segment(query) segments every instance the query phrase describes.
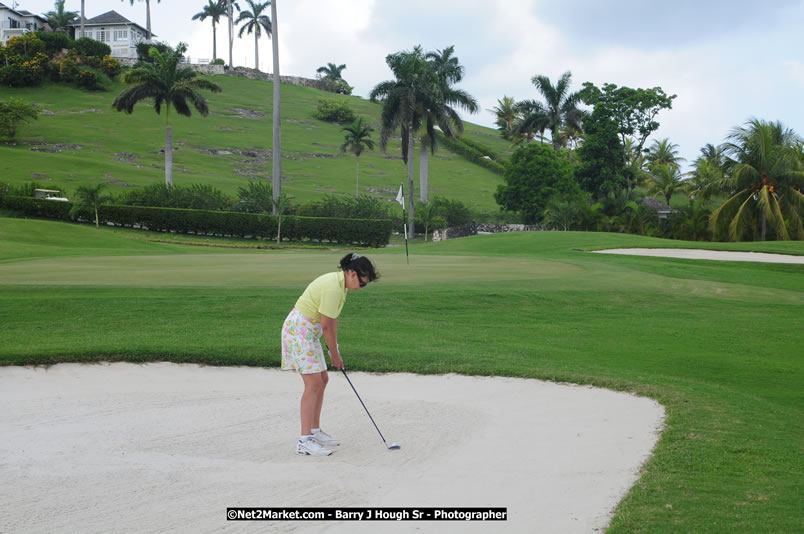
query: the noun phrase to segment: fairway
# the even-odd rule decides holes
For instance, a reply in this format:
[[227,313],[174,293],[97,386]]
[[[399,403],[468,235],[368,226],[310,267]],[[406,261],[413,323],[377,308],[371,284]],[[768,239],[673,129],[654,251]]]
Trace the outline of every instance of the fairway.
[[[804,307],[804,265],[794,265],[594,254],[589,251],[611,248],[697,248],[804,255],[803,242],[739,243],[690,243],[627,235],[572,232],[536,232],[482,236],[412,246],[409,265],[401,248],[361,251],[373,259],[382,274],[380,282],[349,296],[339,326],[340,345],[349,370],[387,373],[458,374],[531,378],[598,386],[633,393],[658,401],[666,411],[665,429],[640,478],[617,507],[609,532],[795,532],[804,521],[799,497],[804,493],[804,410],[801,318]],[[269,251],[162,243],[158,235],[64,223],[0,218],[0,364],[18,365],[105,361],[169,361],[231,366],[279,366],[278,327],[306,284],[316,275],[333,270],[346,249]]]
[[[339,253],[281,255],[269,253],[256,254],[121,256],[50,258],[4,264],[0,264],[0,277],[6,285],[112,286],[121,287],[223,287],[236,288],[259,287],[301,287],[320,274],[337,268]],[[513,259],[491,258],[480,261],[476,258],[459,256],[427,256],[414,259],[413,265],[407,265],[403,256],[382,256],[379,261],[386,286],[417,284],[531,280],[557,278],[580,272],[581,268],[568,263],[530,259]]]

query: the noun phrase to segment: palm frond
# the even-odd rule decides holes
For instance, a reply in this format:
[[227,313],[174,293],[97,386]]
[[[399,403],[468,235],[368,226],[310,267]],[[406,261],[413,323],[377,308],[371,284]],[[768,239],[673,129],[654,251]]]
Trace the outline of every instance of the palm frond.
[[747,227],[753,227],[753,219],[749,203],[754,201],[750,194],[743,203],[741,203],[734,216],[729,224],[728,230],[729,239],[732,241],[740,241]]

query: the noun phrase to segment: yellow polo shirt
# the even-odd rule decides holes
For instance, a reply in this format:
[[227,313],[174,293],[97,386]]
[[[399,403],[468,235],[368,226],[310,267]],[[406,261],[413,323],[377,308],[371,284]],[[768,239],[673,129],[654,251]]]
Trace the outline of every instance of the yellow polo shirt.
[[296,309],[315,323],[319,323],[322,315],[332,318],[337,318],[341,312],[346,298],[345,278],[342,270],[325,274],[317,278],[310,283],[294,305]]

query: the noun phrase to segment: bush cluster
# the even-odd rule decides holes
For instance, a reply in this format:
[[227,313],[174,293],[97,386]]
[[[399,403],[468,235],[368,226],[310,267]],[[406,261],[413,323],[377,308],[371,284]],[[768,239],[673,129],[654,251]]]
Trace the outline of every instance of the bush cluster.
[[325,195],[321,200],[307,203],[298,206],[296,210],[297,214],[302,216],[332,218],[375,219],[384,219],[389,218],[389,204],[375,197],[362,195],[357,198],[339,195]]
[[111,49],[108,45],[89,38],[82,38],[74,41],[65,35],[55,33],[37,32],[10,39],[5,47],[0,47],[0,84],[16,87],[24,87],[37,86],[47,79],[58,82],[75,83],[80,87],[92,90],[106,90],[111,82],[109,78],[119,75],[122,67],[119,61],[111,56]]
[[347,95],[351,95],[353,88],[344,79],[334,80],[327,78],[322,78],[315,81],[314,87],[320,90],[335,93]]
[[456,139],[462,143],[478,151],[483,155],[500,164],[504,165],[508,162],[492,149],[465,136],[462,136]]
[[355,113],[347,103],[343,101],[322,100],[318,103],[317,109],[314,115],[317,119],[330,122],[345,123],[353,122],[355,118]]
[[464,157],[468,160],[492,171],[498,174],[504,174],[505,170],[505,166],[499,162],[486,158],[484,153],[466,143],[462,138],[452,138],[448,137],[441,132],[437,132],[438,141],[450,150]]
[[233,199],[211,185],[203,184],[195,184],[188,186],[179,185],[171,187],[158,183],[133,190],[126,193],[119,199],[119,203],[124,205],[175,208],[209,210],[226,210],[234,203]]

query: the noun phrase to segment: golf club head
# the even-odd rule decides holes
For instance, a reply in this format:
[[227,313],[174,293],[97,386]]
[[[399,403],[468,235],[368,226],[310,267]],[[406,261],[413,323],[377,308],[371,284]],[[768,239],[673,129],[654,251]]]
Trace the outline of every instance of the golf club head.
[[392,442],[390,446],[387,448],[390,450],[399,450],[401,447],[397,443],[393,442]]

